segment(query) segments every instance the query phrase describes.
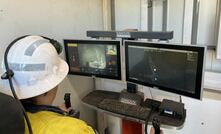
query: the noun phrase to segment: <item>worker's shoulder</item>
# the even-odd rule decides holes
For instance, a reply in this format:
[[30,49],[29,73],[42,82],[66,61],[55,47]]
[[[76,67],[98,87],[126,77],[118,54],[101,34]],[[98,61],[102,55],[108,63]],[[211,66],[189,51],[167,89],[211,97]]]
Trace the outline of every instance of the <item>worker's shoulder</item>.
[[43,126],[47,126],[49,128],[56,128],[56,131],[64,130],[68,133],[70,132],[75,133],[94,134],[94,133],[93,129],[89,126],[83,121],[76,118],[71,117],[59,114],[54,112],[46,111],[42,111],[33,114],[29,113],[28,116],[30,117],[31,121],[31,123],[33,123],[39,126],[41,126],[41,123]]
[[41,112],[33,113],[28,113],[28,116],[33,119],[42,120],[47,120],[47,122],[55,122],[59,123],[59,121],[66,121],[66,123],[68,122],[75,123],[86,124],[84,121],[80,120],[79,119],[64,115],[54,112],[48,111],[39,111]]

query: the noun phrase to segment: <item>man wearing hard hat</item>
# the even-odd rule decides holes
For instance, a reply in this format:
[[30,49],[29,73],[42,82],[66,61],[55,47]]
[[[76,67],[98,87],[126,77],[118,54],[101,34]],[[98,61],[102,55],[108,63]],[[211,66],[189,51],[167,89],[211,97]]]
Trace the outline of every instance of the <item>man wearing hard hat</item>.
[[[57,90],[59,85],[66,76],[68,72],[68,67],[67,63],[58,56],[58,52],[56,51],[54,41],[46,37],[36,36],[26,36],[16,40],[12,43],[10,48],[7,53],[4,63],[8,65],[5,66],[6,72],[6,80],[8,77],[9,81],[5,80],[0,80],[3,84],[4,88],[1,88],[0,91],[6,94],[13,94],[9,87],[14,87],[15,94],[17,95],[17,98],[21,100],[23,105],[27,112],[28,120],[29,118],[30,123],[26,122],[26,126],[25,133],[31,132],[32,130],[34,134],[94,134],[94,130],[83,121],[69,116],[66,114],[67,110],[52,106],[51,105],[56,95]],[[9,78],[11,76],[11,84]],[[30,131],[30,125],[32,129]]]

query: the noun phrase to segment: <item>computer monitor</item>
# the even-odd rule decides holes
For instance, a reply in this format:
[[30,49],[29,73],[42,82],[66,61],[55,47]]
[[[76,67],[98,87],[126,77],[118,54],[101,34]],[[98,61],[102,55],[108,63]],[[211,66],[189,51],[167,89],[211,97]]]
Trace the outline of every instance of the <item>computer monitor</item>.
[[125,48],[126,80],[130,82],[136,83],[150,87],[156,88],[162,90],[198,99],[201,99],[201,93],[203,86],[203,73],[204,57],[206,48],[205,47],[189,45],[190,46],[184,45],[171,44],[159,43],[141,42],[135,41],[125,41]]
[[64,40],[65,49],[66,53],[66,59],[69,66],[69,74],[88,76],[93,76],[103,78],[114,79],[119,80],[121,79],[121,75],[120,48],[120,41],[95,40]]

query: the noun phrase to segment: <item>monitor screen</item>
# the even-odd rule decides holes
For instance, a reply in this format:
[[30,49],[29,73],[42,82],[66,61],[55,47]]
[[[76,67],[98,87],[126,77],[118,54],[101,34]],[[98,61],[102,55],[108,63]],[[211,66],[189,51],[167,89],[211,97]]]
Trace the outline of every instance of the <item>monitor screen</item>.
[[64,40],[64,42],[66,53],[66,58],[67,62],[69,65],[69,74],[81,75],[90,76],[113,79],[117,79],[117,80],[121,79],[121,74],[120,53],[120,41],[114,41],[94,40]]
[[191,46],[168,44],[153,43],[141,42],[125,41],[126,74],[126,79],[128,81],[167,91],[199,99],[201,99],[203,69],[205,47]]

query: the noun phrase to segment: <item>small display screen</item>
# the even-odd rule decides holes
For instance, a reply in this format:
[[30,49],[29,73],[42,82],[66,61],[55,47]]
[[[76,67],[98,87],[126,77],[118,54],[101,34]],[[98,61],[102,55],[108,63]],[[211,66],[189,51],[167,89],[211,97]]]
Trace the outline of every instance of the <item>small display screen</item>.
[[82,75],[86,75],[100,77],[116,79],[120,79],[121,75],[120,60],[120,50],[119,41],[100,41],[92,40],[88,41],[80,40],[75,41],[77,40],[67,41],[66,39],[65,43],[67,60],[69,64],[70,73]]

